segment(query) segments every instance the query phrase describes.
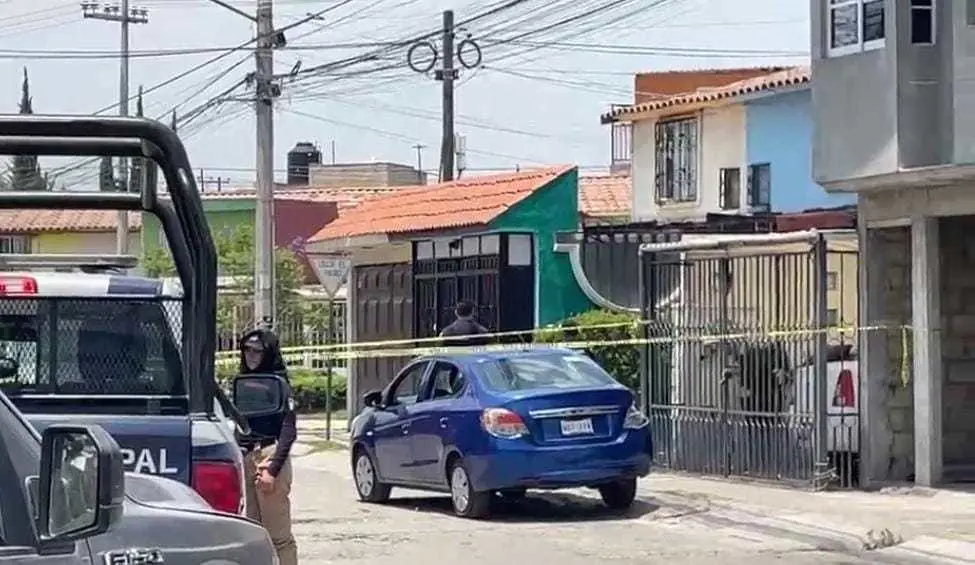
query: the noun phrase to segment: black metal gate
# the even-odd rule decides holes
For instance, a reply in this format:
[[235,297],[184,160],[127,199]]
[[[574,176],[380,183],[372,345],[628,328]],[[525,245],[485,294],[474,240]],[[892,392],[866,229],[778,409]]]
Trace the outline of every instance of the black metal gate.
[[531,329],[534,321],[534,265],[514,266],[508,264],[509,234],[490,234],[446,240],[414,241],[413,286],[415,312],[414,333],[417,338],[433,337],[455,320],[454,309],[458,301],[467,300],[476,306],[476,320],[493,332]]
[[642,273],[646,335],[652,342],[646,347],[642,399],[653,426],[657,463],[680,470],[705,474],[732,475],[824,485],[840,477],[843,484],[850,484],[849,460],[858,446],[859,421],[849,409],[841,412],[848,420],[838,427],[829,405],[835,384],[828,377],[830,346],[850,349],[856,337],[828,329],[841,324],[833,303],[856,298],[856,289],[835,288],[835,273],[828,269],[844,251],[830,252],[824,239],[807,233],[794,235],[791,241],[779,233],[755,238],[757,246],[683,243],[653,245],[644,247]]

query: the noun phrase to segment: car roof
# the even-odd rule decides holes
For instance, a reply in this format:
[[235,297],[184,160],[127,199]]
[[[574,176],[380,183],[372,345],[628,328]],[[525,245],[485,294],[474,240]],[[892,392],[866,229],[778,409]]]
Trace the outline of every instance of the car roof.
[[480,363],[505,359],[549,356],[553,354],[568,355],[580,355],[580,352],[570,349],[559,347],[548,347],[543,346],[526,346],[522,348],[513,347],[509,349],[504,349],[489,351],[479,351],[460,353],[433,354],[422,357],[421,360],[442,360],[451,361],[459,364]]

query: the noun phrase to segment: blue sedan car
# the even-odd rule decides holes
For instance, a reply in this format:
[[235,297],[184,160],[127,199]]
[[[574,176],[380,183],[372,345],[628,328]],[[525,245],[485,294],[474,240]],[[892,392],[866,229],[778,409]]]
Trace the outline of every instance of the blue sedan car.
[[364,398],[365,408],[351,423],[353,473],[360,500],[385,503],[393,486],[450,493],[455,514],[465,517],[485,517],[495,495],[519,499],[528,489],[597,488],[606,505],[617,510],[629,507],[636,497],[637,479],[649,474],[652,456],[651,436],[646,416],[636,407],[633,394],[588,357],[570,350],[551,348],[421,357],[408,364],[383,391],[369,391]]

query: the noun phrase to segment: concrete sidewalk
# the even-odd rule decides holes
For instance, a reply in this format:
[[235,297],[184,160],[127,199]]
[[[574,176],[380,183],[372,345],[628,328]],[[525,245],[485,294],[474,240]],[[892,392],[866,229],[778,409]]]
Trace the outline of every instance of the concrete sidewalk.
[[[299,414],[297,420],[298,435],[299,441],[321,441],[326,439],[326,418],[324,414]],[[348,446],[348,440],[349,436],[347,419],[344,413],[333,417],[331,424],[331,441],[343,445]]]
[[747,483],[730,479],[715,479],[672,473],[657,473],[648,478],[640,487],[649,494],[697,501],[699,509],[718,508],[742,512],[754,523],[757,517],[767,516],[779,527],[784,523],[789,524],[789,529],[812,536],[828,532],[842,537],[849,546],[859,545],[867,550],[891,547],[884,553],[914,558],[935,557],[965,563],[975,563],[975,492],[904,487],[888,489],[874,493],[854,491],[813,492],[764,484]]

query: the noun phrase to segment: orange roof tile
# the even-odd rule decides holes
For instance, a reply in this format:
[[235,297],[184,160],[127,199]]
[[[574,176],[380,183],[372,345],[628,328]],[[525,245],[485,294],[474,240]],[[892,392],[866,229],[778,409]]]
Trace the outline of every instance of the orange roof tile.
[[526,197],[575,167],[562,166],[513,173],[477,176],[441,184],[398,189],[392,194],[370,198],[354,209],[342,214],[308,240],[312,242],[374,234],[390,234],[454,228],[486,224]]
[[789,67],[748,67],[746,68],[700,69],[690,69],[637,73],[634,78],[634,99],[635,105],[671,96],[693,92],[701,88],[725,86],[734,82],[766,75],[785,70]]
[[[116,211],[86,210],[8,210],[0,210],[0,233],[11,234],[23,234],[69,232],[105,232],[114,231],[118,224]],[[130,213],[129,218],[130,229],[135,230],[140,229],[142,224],[142,217],[140,213]]]
[[629,216],[631,211],[631,204],[632,184],[630,175],[607,175],[603,176],[584,176],[579,178],[579,209],[583,215],[596,218],[617,217]]
[[679,111],[685,106],[731,99],[744,95],[782,88],[794,87],[810,83],[811,77],[810,69],[806,67],[795,67],[714,87],[701,87],[693,92],[677,94],[629,106],[620,107],[602,115],[600,120],[604,123],[609,123],[625,117],[641,113],[667,109]]

